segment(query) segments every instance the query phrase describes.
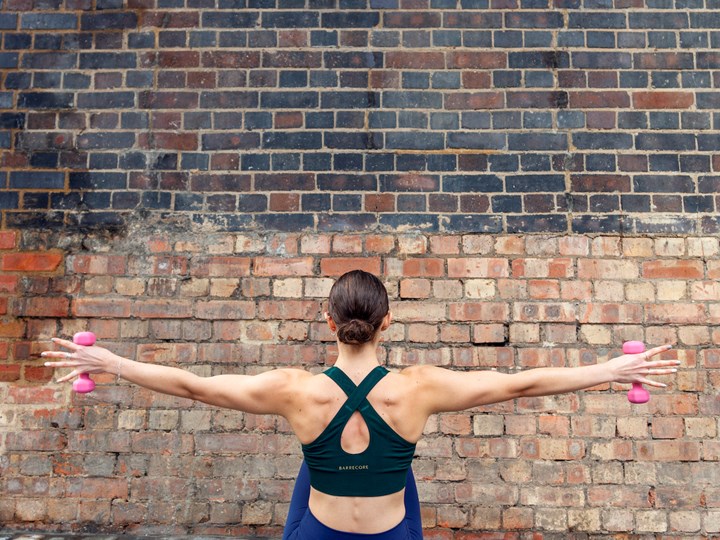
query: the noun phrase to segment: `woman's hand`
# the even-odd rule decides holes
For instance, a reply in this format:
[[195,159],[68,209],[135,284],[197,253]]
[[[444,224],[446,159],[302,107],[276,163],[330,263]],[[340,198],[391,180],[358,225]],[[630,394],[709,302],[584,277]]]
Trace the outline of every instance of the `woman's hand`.
[[663,388],[668,385],[647,378],[647,376],[665,375],[677,372],[676,366],[680,365],[681,362],[677,360],[662,360],[648,361],[651,357],[671,349],[672,345],[664,345],[662,346],[653,348],[641,353],[635,354],[627,354],[613,359],[608,362],[608,366],[612,371],[613,381],[620,383],[641,383],[650,386]]
[[73,368],[72,372],[58,379],[57,382],[65,382],[73,379],[83,373],[101,373],[105,372],[118,374],[122,358],[106,349],[96,346],[82,346],[67,340],[53,338],[53,342],[71,352],[61,351],[46,351],[40,354],[44,358],[60,359],[59,361],[45,362],[44,366],[56,368]]

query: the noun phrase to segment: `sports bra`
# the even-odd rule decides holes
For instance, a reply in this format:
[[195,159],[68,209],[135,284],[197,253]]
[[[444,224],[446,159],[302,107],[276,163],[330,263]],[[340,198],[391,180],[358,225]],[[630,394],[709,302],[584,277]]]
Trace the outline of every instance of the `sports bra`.
[[[388,372],[383,366],[376,366],[357,387],[340,368],[332,367],[324,372],[348,395],[348,399],[322,433],[311,443],[302,445],[302,450],[309,470],[311,486],[322,493],[338,496],[372,497],[395,493],[405,488],[407,472],[412,462],[416,445],[399,436],[381,417],[365,397]],[[362,415],[370,433],[368,446],[362,453],[349,454],[341,447],[341,436],[347,422],[356,410]]]

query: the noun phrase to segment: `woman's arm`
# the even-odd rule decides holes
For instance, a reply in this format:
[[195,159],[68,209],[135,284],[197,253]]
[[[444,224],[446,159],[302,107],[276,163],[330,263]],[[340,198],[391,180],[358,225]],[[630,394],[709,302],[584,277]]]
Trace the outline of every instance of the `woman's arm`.
[[104,348],[95,346],[84,347],[66,340],[54,339],[55,343],[72,352],[50,351],[41,353],[43,357],[59,359],[58,361],[46,362],[46,366],[57,368],[73,368],[72,372],[58,379],[58,382],[65,382],[73,379],[81,373],[99,373],[103,372],[115,374],[130,382],[151,390],[170,395],[192,399],[216,406],[258,414],[279,414],[284,416],[290,409],[293,390],[309,374],[301,370],[290,369],[274,370],[253,376],[245,375],[221,375],[210,377],[201,377],[182,369],[139,362],[121,357]]
[[640,354],[623,355],[602,364],[569,368],[536,368],[513,374],[506,374],[490,371],[458,372],[431,366],[416,367],[413,377],[417,378],[417,384],[425,391],[417,392],[428,413],[456,411],[522,397],[534,397],[572,392],[611,382],[626,383],[638,382],[657,387],[667,386],[646,377],[674,373],[680,363],[676,360],[646,361],[650,357],[670,349],[670,346],[661,346]]

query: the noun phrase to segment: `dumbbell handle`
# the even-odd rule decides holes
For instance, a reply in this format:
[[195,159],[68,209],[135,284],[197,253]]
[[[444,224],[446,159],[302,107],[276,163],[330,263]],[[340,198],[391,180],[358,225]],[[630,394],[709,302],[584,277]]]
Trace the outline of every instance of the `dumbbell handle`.
[[[635,404],[639,404],[648,402],[650,398],[649,392],[638,382],[634,382],[631,389],[628,392],[627,396],[629,401]],[[628,341],[623,344],[623,354],[638,354],[646,351],[644,343],[637,341]]]
[[[73,383],[73,390],[77,393],[88,393],[93,391],[95,387],[95,383],[94,382],[87,373],[81,373]],[[73,343],[84,346],[92,346],[96,340],[95,334],[91,332],[78,332],[73,337]]]

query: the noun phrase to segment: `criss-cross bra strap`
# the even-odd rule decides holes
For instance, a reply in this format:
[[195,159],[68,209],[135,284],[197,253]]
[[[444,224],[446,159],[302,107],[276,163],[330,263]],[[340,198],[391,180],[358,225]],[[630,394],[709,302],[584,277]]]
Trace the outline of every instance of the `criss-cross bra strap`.
[[339,385],[348,396],[347,400],[343,406],[343,409],[348,410],[352,413],[360,407],[365,400],[367,395],[374,387],[389,371],[381,366],[377,366],[366,376],[360,384],[356,386],[348,376],[338,368],[334,367],[324,372]]
[[324,374],[331,378],[345,393],[348,397],[355,391],[357,387],[353,381],[340,369],[334,366],[324,372]]

